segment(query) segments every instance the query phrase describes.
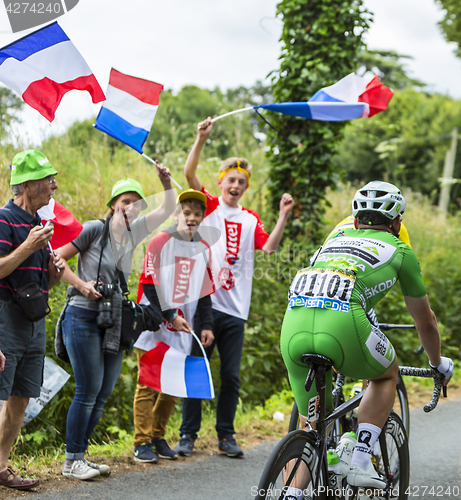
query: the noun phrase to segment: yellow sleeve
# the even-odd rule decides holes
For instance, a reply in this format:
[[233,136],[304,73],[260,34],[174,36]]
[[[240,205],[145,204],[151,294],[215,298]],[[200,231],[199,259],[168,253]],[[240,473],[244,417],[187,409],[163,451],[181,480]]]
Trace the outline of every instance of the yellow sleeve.
[[399,237],[399,239],[405,243],[411,248],[410,240],[408,232],[402,221]]

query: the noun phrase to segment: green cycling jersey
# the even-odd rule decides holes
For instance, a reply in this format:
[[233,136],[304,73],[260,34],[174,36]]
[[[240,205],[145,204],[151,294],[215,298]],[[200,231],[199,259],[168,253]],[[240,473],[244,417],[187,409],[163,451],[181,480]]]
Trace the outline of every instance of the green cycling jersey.
[[[299,272],[290,289],[290,297],[289,308],[302,304],[306,307],[320,307],[347,312],[349,302],[359,304],[366,311],[375,306],[399,279],[403,295],[417,298],[426,296],[426,290],[421,274],[420,266],[412,249],[390,233],[373,230],[365,230],[345,229],[339,237],[333,237],[327,240],[316,256],[314,265]],[[314,299],[310,302],[300,301],[299,297]]]
[[368,229],[364,230],[346,229],[338,236],[328,239],[318,253],[312,265],[299,271],[292,282],[288,296],[288,307],[282,327],[281,342],[282,353],[299,408],[307,408],[309,399],[315,394],[315,388],[307,395],[303,389],[308,367],[299,361],[303,353],[318,353],[332,358],[336,368],[346,375],[356,378],[374,378],[383,374],[395,360],[395,352],[387,337],[368,321],[366,313],[384,297],[398,280],[405,296],[419,298],[427,295],[418,261],[412,249],[390,233]]

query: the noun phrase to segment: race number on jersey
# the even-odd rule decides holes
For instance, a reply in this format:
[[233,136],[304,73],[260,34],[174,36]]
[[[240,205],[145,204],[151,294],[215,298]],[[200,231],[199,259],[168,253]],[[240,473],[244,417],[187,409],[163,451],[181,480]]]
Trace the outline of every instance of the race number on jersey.
[[299,271],[295,277],[290,287],[288,297],[289,301],[288,306],[289,310],[294,307],[318,308],[329,309],[347,313],[349,309],[349,304],[355,282],[355,276],[351,273],[335,269],[307,268]]

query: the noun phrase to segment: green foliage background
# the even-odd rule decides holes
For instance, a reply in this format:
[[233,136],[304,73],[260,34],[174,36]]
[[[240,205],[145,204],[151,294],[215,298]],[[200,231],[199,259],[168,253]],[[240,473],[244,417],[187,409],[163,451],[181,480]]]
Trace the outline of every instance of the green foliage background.
[[[461,129],[461,102],[418,90],[423,84],[406,76],[397,54],[389,52],[364,53],[361,37],[369,22],[360,0],[314,0],[307,11],[302,0],[282,0],[278,6],[285,22],[280,72],[274,73],[274,98],[270,89],[259,83],[248,89],[208,90],[188,85],[175,95],[170,91],[163,92],[156,119],[146,144],[146,152],[169,167],[174,178],[184,187],[183,164],[195,137],[197,121],[236,109],[262,103],[305,100],[320,88],[331,84],[355,69],[361,72],[380,66],[384,82],[398,89],[387,112],[366,120],[357,120],[347,124],[328,124],[274,115],[268,118],[284,135],[284,140],[271,131],[266,143],[267,126],[253,114],[242,114],[217,122],[202,154],[197,174],[208,190],[217,195],[216,174],[220,162],[228,156],[246,156],[253,165],[252,182],[242,201],[243,205],[258,211],[270,233],[277,215],[280,196],[286,191],[294,195],[297,204],[279,251],[270,257],[257,253],[250,315],[246,326],[241,389],[242,407],[261,405],[273,394],[288,388],[286,373],[280,353],[279,338],[289,284],[298,268],[306,265],[317,244],[341,219],[350,214],[350,201],[358,185],[373,179],[382,179],[397,183],[403,190],[409,206],[404,221],[410,233],[413,247],[420,260],[432,306],[438,318],[444,345],[444,354],[460,360],[461,333],[457,323],[461,306],[459,251],[461,240],[458,186],[452,189],[451,215],[438,215],[431,204],[437,200],[438,184],[450,132],[455,125]],[[147,195],[161,192],[161,187],[152,165],[131,149],[92,128],[92,120],[74,124],[64,135],[47,139],[41,148],[59,172],[56,198],[83,221],[103,217],[113,182],[127,176],[139,179]],[[19,451],[32,454],[44,449],[62,448],[65,437],[66,416],[75,390],[74,376],[34,421],[23,429]],[[137,375],[135,355],[125,355],[119,380],[93,436],[95,442],[104,442],[133,430],[132,405]],[[381,322],[406,323],[411,321],[403,302],[399,287],[394,287],[376,310]],[[401,363],[426,366],[426,356],[415,359],[412,353],[419,343],[415,332],[390,332]],[[56,321],[65,300],[66,284],[60,283],[51,292],[52,313],[47,317],[48,331],[47,354],[55,360],[53,338]],[[0,150],[0,198],[3,203],[9,198],[9,164],[17,150],[6,142]],[[0,106],[8,124],[18,105],[8,93],[0,97]],[[219,383],[219,365],[216,354],[211,364],[216,387]],[[130,275],[129,288],[136,291],[139,267]],[[214,405],[212,401],[203,403],[210,412]],[[458,158],[454,176],[460,176]],[[71,367],[58,362],[70,373]]]
[[461,5],[458,0],[435,0],[446,12],[444,17],[440,23],[440,25],[446,37],[447,41],[454,42],[458,44],[457,53],[458,57],[461,57]]
[[[320,89],[333,84],[356,69],[358,56],[363,47],[362,35],[368,29],[368,16],[361,0],[312,0],[307,3],[303,0],[282,0],[277,7],[277,12],[283,20],[281,64],[279,69],[272,74],[274,102],[304,102]],[[326,188],[337,185],[339,178],[339,170],[335,169],[331,161],[345,124],[341,122],[321,122],[272,113],[269,120],[280,133],[268,130],[268,138],[271,173],[269,183],[270,201],[273,211],[277,213],[280,197],[285,192],[291,192],[295,200],[294,217],[289,229],[290,237],[301,237],[306,231],[318,240]]]

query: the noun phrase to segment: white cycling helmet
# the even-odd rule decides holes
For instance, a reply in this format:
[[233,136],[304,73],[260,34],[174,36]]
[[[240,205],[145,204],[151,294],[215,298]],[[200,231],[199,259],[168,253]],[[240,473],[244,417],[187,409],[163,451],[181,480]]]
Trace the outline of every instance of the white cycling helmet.
[[394,185],[386,182],[378,181],[372,181],[357,191],[352,202],[353,217],[357,217],[364,213],[376,212],[391,220],[404,213],[406,206],[406,202],[399,189]]

